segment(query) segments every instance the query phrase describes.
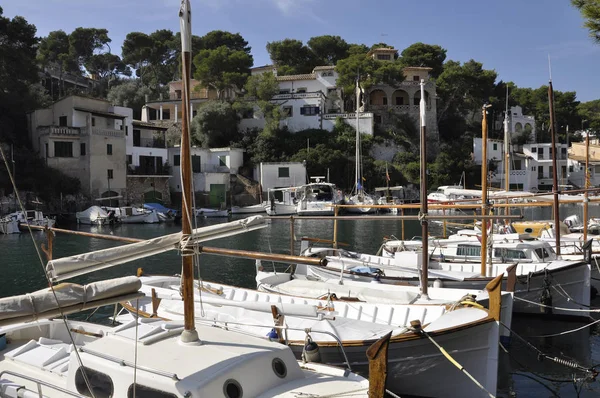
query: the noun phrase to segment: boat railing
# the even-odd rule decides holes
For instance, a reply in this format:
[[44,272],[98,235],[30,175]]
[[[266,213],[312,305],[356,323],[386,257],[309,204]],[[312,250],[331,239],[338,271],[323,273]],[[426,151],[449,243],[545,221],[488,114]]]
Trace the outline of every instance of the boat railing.
[[40,380],[36,378],[19,373],[7,370],[5,370],[0,372],[0,379],[1,381],[4,375],[8,375],[26,380],[35,383],[37,386],[38,394],[39,398],[44,398],[42,391],[42,386],[44,386],[58,391],[62,393],[73,397],[82,398],[86,398],[86,396],[68,390],[56,385]]
[[132,368],[136,368],[150,373],[162,376],[167,377],[173,380],[179,381],[181,379],[175,373],[171,373],[133,363],[120,358],[90,350],[85,347],[80,347],[78,351],[94,356],[116,363],[122,366],[127,366]]
[[[283,325],[269,325],[251,324],[239,322],[235,322],[216,320],[195,320],[198,322],[208,324],[212,326],[219,323],[223,324],[226,329],[228,325],[237,325],[251,327],[261,327],[267,329],[275,329],[286,330],[303,331],[307,333],[307,335],[311,333],[315,333],[326,334],[332,337],[337,343],[340,348],[346,364],[348,371],[352,372],[351,366],[344,348],[342,343],[338,336],[331,332],[325,331],[313,330],[310,328],[295,328]],[[290,343],[287,340],[287,334],[285,340],[287,345]]]

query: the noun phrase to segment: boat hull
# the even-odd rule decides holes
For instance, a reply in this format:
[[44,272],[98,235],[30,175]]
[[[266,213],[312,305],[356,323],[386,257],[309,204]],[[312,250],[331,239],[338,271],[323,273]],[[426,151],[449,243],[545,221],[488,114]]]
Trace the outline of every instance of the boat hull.
[[252,214],[261,213],[265,212],[265,207],[261,204],[256,204],[258,205],[245,206],[243,207],[235,206],[231,208],[231,214]]
[[291,215],[296,214],[297,206],[293,204],[276,203],[272,205],[269,204],[265,206],[266,213],[270,216],[287,215]]

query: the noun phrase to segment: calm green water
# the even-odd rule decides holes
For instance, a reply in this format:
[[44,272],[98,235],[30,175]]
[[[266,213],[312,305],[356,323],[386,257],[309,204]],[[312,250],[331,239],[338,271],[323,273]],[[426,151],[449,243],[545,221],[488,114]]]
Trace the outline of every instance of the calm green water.
[[[523,397],[549,397],[553,396],[570,397],[600,397],[600,385],[595,381],[586,384],[576,383],[581,390],[579,395],[572,381],[574,375],[569,369],[547,362],[538,361],[535,352],[514,337],[508,355],[501,351],[501,374],[499,378],[499,395]],[[546,353],[570,358],[586,366],[600,363],[600,339],[595,328],[586,328],[576,333],[550,338],[535,338],[534,336],[560,332],[586,325],[582,323],[519,318],[514,321],[513,329]],[[27,234],[14,235],[0,235],[0,262],[3,272],[0,287],[0,297],[30,292],[46,286],[42,265],[45,261],[40,262],[31,237]],[[340,221],[339,226],[339,242],[348,242],[353,250],[372,253],[376,252],[385,236],[402,237],[401,221],[395,220],[381,220]],[[206,243],[210,246],[288,254],[290,250],[290,229],[288,220],[271,220],[269,227],[241,235]],[[205,279],[254,289],[255,264],[253,260],[238,259],[207,255],[201,255],[201,275]],[[147,273],[180,274],[180,259],[174,251],[76,278],[73,282],[84,283],[104,279],[135,274],[137,267],[143,267]],[[176,232],[181,228],[176,225],[159,224],[155,225],[121,225],[116,227],[60,226],[83,231],[141,238],[149,238]],[[57,235],[54,245],[54,258],[117,246],[117,242],[67,235]],[[307,236],[328,239],[332,238],[333,220],[304,220],[300,219],[295,222],[295,237]],[[528,219],[550,219],[551,208],[525,209],[524,216]],[[420,234],[421,229],[419,223],[405,221],[405,239]],[[568,205],[561,209],[561,218],[571,214],[577,214],[581,217],[581,206]],[[198,219],[198,227],[227,221],[222,219]],[[33,237],[38,246],[45,241],[44,234],[36,232]],[[431,223],[431,234],[441,234],[440,223]],[[590,206],[590,216],[600,216],[600,206]],[[98,314],[105,316],[113,312],[109,309]],[[299,250],[299,243],[295,243],[295,252]],[[286,265],[277,265],[278,269],[284,269]],[[262,263],[268,268],[272,264]]]

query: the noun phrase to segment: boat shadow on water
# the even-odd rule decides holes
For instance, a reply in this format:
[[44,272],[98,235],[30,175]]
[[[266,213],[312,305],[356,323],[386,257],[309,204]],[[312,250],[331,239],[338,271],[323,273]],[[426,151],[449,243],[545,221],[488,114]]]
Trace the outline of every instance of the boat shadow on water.
[[[508,350],[499,350],[498,397],[595,397],[600,395],[600,386],[594,378],[595,374],[575,369],[572,365],[578,365],[583,368],[592,369],[600,363],[600,329],[597,324],[591,325],[595,320],[580,320],[548,319],[544,317],[534,317],[527,315],[513,315],[512,334]],[[551,359],[555,357],[566,359],[569,363],[559,363]],[[595,300],[591,307],[598,307],[600,300]],[[600,314],[596,313],[594,319],[599,320]]]

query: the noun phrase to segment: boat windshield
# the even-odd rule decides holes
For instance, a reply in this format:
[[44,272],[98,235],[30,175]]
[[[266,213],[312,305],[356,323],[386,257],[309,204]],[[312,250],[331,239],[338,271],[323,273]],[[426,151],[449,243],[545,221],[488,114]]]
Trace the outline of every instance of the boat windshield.
[[540,258],[539,259],[543,261],[547,259],[553,259],[554,257],[554,250],[550,247],[541,247],[536,249],[535,250],[536,255]]

